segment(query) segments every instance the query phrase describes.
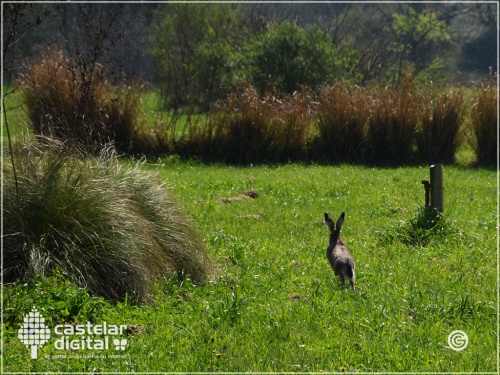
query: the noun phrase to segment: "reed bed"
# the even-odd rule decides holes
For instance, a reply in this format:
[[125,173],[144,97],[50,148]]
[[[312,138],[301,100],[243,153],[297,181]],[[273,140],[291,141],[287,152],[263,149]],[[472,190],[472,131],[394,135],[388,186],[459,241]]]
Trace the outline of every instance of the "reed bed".
[[[271,92],[261,96],[255,88],[248,86],[214,105],[206,115],[196,115],[189,110],[180,116],[177,112],[164,118],[145,117],[141,105],[140,89],[136,86],[112,86],[105,81],[89,80],[82,69],[74,68],[70,60],[60,53],[53,53],[40,63],[29,68],[30,76],[24,80],[23,92],[32,131],[37,135],[76,143],[89,149],[99,150],[100,145],[112,143],[120,153],[149,155],[176,154],[186,158],[196,158],[209,162],[224,162],[234,164],[303,162],[350,162],[380,165],[401,165],[419,163],[452,163],[466,133],[480,164],[493,164],[497,158],[496,136],[498,95],[495,89],[486,87],[480,90],[469,103],[461,90],[447,90],[418,86],[411,75],[406,76],[400,87],[349,87],[340,81],[315,93],[304,88],[290,95],[278,96]],[[465,126],[470,122],[472,130],[468,135]]]
[[499,103],[498,92],[496,88],[485,86],[476,93],[474,98],[474,102],[471,113],[473,136],[468,138],[469,143],[473,148],[476,154],[478,163],[482,165],[496,165],[499,157],[498,138],[498,113]]

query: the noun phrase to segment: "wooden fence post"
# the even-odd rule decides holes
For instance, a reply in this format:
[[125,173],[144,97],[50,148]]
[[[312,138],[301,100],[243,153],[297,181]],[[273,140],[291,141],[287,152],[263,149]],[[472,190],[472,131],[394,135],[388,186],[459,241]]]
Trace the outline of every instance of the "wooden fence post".
[[430,197],[430,185],[429,181],[425,180],[423,180],[421,181],[424,186],[425,192],[425,207],[427,208],[429,207]]
[[431,199],[431,207],[435,209],[442,214],[444,214],[444,193],[443,170],[443,165],[441,164],[430,165],[430,177]]

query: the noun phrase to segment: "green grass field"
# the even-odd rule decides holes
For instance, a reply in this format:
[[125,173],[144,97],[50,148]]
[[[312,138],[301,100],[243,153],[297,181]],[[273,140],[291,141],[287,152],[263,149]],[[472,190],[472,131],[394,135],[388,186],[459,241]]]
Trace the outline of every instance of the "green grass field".
[[[150,303],[142,306],[131,306],[125,302],[114,305],[91,297],[56,277],[30,285],[15,285],[4,288],[4,332],[3,371],[24,373],[53,371],[89,372],[96,369],[106,372],[409,372],[497,372],[497,174],[490,170],[445,166],[446,222],[424,240],[409,242],[404,239],[424,200],[423,179],[428,179],[428,168],[377,169],[359,166],[306,166],[298,165],[245,167],[210,166],[166,160],[164,164],[148,165],[148,169],[157,170],[197,228],[218,268],[218,274],[206,285],[193,285],[189,279],[160,281]],[[57,316],[51,322],[124,324],[131,326],[126,350],[56,350],[51,342],[38,350],[39,359],[31,360],[28,349],[17,338],[17,331],[34,304],[45,315]],[[325,253],[328,242],[328,229],[322,225],[323,213],[328,211],[335,219],[343,211],[347,212],[342,235],[356,261],[357,291],[343,290],[328,264]],[[455,352],[448,345],[447,337],[454,330],[464,330],[469,338],[468,348]],[[238,195],[249,189],[256,189],[260,195],[254,200],[219,203],[217,199]]]
[[[4,86],[4,93],[8,94],[5,98],[5,108],[10,131],[12,139],[28,133],[28,119],[25,112],[24,102],[20,91],[16,91],[15,93],[9,93],[9,88]],[[7,130],[5,124],[5,118],[3,112],[1,121],[3,126],[2,129],[2,144],[7,145]]]

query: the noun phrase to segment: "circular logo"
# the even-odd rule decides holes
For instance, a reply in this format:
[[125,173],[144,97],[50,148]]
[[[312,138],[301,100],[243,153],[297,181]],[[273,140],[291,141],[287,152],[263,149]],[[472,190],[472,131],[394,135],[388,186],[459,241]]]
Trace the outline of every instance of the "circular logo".
[[468,345],[468,338],[467,334],[463,331],[459,330],[454,330],[456,331],[451,332],[448,337],[448,344],[450,348],[456,351],[460,351],[465,349]]

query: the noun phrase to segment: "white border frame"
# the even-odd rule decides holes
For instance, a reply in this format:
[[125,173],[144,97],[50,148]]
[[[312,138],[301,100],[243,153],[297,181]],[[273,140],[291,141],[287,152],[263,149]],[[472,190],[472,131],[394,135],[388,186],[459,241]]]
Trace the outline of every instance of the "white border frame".
[[[496,78],[497,90],[500,90],[499,52],[500,48],[500,0],[443,1],[433,0],[416,1],[412,0],[395,1],[391,0],[332,1],[310,0],[274,1],[270,0],[256,1],[243,0],[239,1],[232,0],[226,1],[207,0],[179,1],[125,1],[117,0],[105,1],[101,0],[95,1],[23,1],[2,0],[0,13],[2,25],[1,53],[1,99],[4,95],[3,78],[3,5],[11,3],[30,3],[61,4],[76,3],[118,4],[137,3],[141,4],[178,3],[209,4],[238,3],[242,4],[271,3],[314,4],[326,4],[330,3],[345,4],[353,3],[358,4],[420,4],[424,3],[433,4],[496,4],[497,24],[497,35]],[[286,375],[339,374],[371,374],[386,375],[405,374],[409,375],[432,374],[446,375],[465,374],[476,374],[487,375],[500,374],[500,266],[500,159],[497,154],[497,274],[497,331],[497,372],[377,372],[253,372],[216,372],[221,375],[257,375],[280,374]],[[1,143],[1,165],[0,180],[1,184],[0,193],[0,237],[0,266],[3,271],[3,166],[4,144]],[[4,372],[3,363],[4,341],[3,318],[3,273],[0,273],[0,289],[1,305],[0,322],[1,326],[0,345],[0,374],[25,374],[22,372]],[[212,374],[212,372],[100,372],[98,374],[126,374],[130,373],[154,375],[158,374],[173,375],[197,375]],[[500,107],[497,100],[497,149],[500,149],[500,121],[498,116]],[[83,374],[88,375],[90,372],[32,372],[32,374]],[[3,141],[4,118],[2,112],[0,134]]]

